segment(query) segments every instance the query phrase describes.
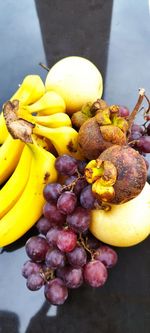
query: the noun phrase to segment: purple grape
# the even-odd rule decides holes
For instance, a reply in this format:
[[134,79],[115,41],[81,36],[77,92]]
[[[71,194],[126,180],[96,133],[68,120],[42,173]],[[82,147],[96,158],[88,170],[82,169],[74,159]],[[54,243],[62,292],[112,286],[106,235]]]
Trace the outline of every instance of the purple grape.
[[150,136],[146,135],[146,136],[141,137],[138,142],[137,145],[137,146],[142,152],[148,154],[146,153],[150,153]]
[[76,183],[74,187],[74,192],[77,196],[80,195],[81,192],[87,185],[88,184],[85,178],[79,178],[76,182]]
[[83,160],[79,160],[78,163],[78,168],[79,174],[80,172],[83,176],[84,175],[84,171],[87,164],[87,162]]
[[119,106],[119,116],[124,117],[128,117],[129,115],[129,109],[127,107],[123,106]]
[[44,205],[43,209],[43,213],[45,217],[49,220],[51,224],[57,225],[61,225],[64,224],[65,220],[65,215],[60,212],[55,204],[49,202],[48,204],[48,202]]
[[95,200],[94,195],[93,197],[92,187],[93,186],[89,185],[85,187],[84,187],[82,191],[81,190],[80,199],[80,203],[83,208],[90,209],[94,208],[94,204]]
[[84,187],[88,184],[85,178],[81,177],[83,178],[79,178],[76,176],[72,176],[68,177],[65,181],[65,185],[67,185],[68,186],[69,184],[71,189],[71,183],[72,185],[72,186],[74,193],[78,196]]
[[77,180],[77,176],[73,175],[71,176],[66,178],[64,182],[64,185],[68,185],[67,186],[72,184],[73,182]]
[[134,123],[131,128],[131,132],[141,132],[139,133],[143,134],[144,130],[142,126],[139,125]]
[[65,252],[66,252],[66,253],[71,251],[75,248],[77,241],[77,236],[73,231],[68,229],[63,229],[65,230],[61,230],[58,234],[57,239],[57,247],[58,247],[60,251]]
[[95,251],[94,255],[94,259],[101,261],[107,268],[111,268],[111,267],[115,266],[118,260],[118,256],[115,250],[114,250],[108,246],[106,245],[102,245]]
[[65,277],[66,271],[67,266],[61,268],[57,268],[55,272],[56,276],[64,281]]
[[88,233],[86,236],[86,243],[88,248],[94,250],[95,250],[100,247],[101,243],[98,239],[93,236],[92,234]]
[[57,209],[59,210],[61,214],[71,214],[74,210],[77,204],[77,198],[75,194],[72,192],[66,191],[62,193],[58,199],[57,204]]
[[66,287],[74,289],[75,288],[79,288],[83,283],[83,277],[82,270],[81,268],[65,267],[64,270],[63,280],[66,286]]
[[131,141],[138,140],[141,136],[142,138],[142,133],[138,131],[135,131],[131,132],[129,139],[129,143]]
[[47,282],[46,286],[45,284],[45,289],[44,291],[46,299],[52,304],[55,305],[59,305],[64,303],[68,296],[68,290],[66,286],[65,286],[63,281],[59,278],[56,278],[52,280]]
[[89,262],[84,266],[83,271],[83,273],[84,279],[86,283],[93,287],[99,287],[103,286],[106,281],[108,276],[107,269],[103,263],[97,260],[94,260]]
[[46,239],[40,236],[34,236],[27,240],[25,247],[26,251],[26,252],[29,257],[30,258],[34,261],[36,262],[40,262],[44,261],[47,250],[48,252],[49,246],[46,240]]
[[72,214],[68,215],[66,221],[70,228],[76,232],[79,233],[84,232],[88,229],[90,221],[90,215],[88,210],[82,207],[77,207]]
[[45,201],[56,203],[60,194],[61,194],[62,187],[61,184],[57,183],[48,183],[44,188],[43,192],[44,198],[47,200]]
[[84,248],[80,246],[78,246],[74,248],[71,252],[67,253],[67,256],[66,254],[69,264],[75,268],[79,268],[83,267],[86,264],[87,260],[87,254]]
[[77,172],[78,162],[76,159],[68,155],[65,154],[60,156],[56,159],[55,166],[56,168],[59,173],[63,175],[70,176],[76,173]]
[[64,253],[62,253],[59,249],[55,248],[56,249],[49,249],[46,255],[45,260],[46,265],[48,268],[55,269],[60,267],[64,267],[65,265],[66,259]]
[[27,288],[33,291],[39,290],[44,284],[44,279],[40,273],[34,273],[28,276],[26,286],[27,284]]
[[26,278],[28,278],[31,274],[35,273],[39,273],[42,268],[42,265],[38,263],[33,262],[30,260],[29,260],[25,262],[22,269],[22,275]]
[[50,247],[54,247],[56,246],[58,233],[59,233],[61,229],[57,227],[54,227],[50,229],[46,235],[46,237],[47,241],[50,246]]
[[44,217],[41,217],[36,224],[37,230],[38,228],[39,233],[46,235],[48,231],[52,226],[52,225],[48,219]]

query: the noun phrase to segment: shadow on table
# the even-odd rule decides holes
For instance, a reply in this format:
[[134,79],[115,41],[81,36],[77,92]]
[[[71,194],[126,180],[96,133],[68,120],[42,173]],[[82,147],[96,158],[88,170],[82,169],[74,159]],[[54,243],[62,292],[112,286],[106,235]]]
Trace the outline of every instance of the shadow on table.
[[15,313],[7,311],[0,311],[0,332],[3,333],[19,333],[19,319],[17,315]]
[[[56,317],[51,317],[47,315],[47,314],[51,307],[50,302],[49,304],[46,300],[43,304],[43,305],[41,308],[31,319],[25,333],[42,333],[40,332],[46,333],[47,331],[47,333],[51,332],[52,333],[54,332],[54,328],[56,328],[57,324],[56,325],[57,320]],[[57,332],[59,332],[58,330],[57,328]]]
[[149,333],[150,322],[149,311],[150,302],[149,297],[135,297],[123,291],[122,294],[110,292],[106,292],[105,289],[91,291],[90,288],[84,288],[84,287],[79,290],[72,291],[69,298],[64,305],[56,307],[56,313],[53,314],[51,310],[52,308],[48,302],[45,302],[40,310],[31,320],[27,328],[25,333],[74,333],[78,332],[87,333],[127,333],[142,333],[140,332]]

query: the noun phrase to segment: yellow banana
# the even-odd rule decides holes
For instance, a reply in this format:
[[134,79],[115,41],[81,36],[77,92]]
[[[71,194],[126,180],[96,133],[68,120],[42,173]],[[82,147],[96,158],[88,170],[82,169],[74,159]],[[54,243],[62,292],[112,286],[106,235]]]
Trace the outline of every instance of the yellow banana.
[[35,116],[35,122],[41,125],[48,127],[55,128],[65,126],[69,127],[73,124],[71,124],[71,120],[69,116],[65,113],[58,113],[54,114],[45,116]]
[[66,106],[64,101],[61,96],[60,96],[56,93],[52,91],[48,92],[47,92],[38,100],[34,104],[26,106],[25,108],[29,113],[33,113],[38,112],[39,115],[49,115],[66,111]]
[[56,150],[59,155],[63,154],[67,154],[76,158],[81,159],[83,158],[77,149],[77,145],[78,133],[76,130],[71,127],[66,127],[66,126],[55,128],[49,128],[36,124],[34,128],[32,130],[34,134],[40,135],[49,139],[50,139]]
[[[25,77],[22,83],[18,89],[15,93],[11,98],[10,100],[12,101],[16,99],[19,100],[21,106],[22,105],[27,105],[33,103],[42,97],[42,96],[45,92],[45,89],[44,84],[39,75],[29,75]],[[8,135],[7,126],[6,128],[5,120],[3,116],[3,111],[0,115],[0,144],[3,144]]]
[[37,124],[35,123],[48,127],[53,128],[65,126],[69,126],[70,127],[72,125],[70,117],[65,113],[58,113],[50,115],[40,116],[33,116],[29,114],[25,111],[23,110],[19,110],[19,117],[20,117],[24,119],[33,123],[33,124]]
[[24,79],[18,90],[16,92],[11,98],[10,100],[12,101],[16,99],[19,100],[20,104],[23,105],[28,105],[32,103],[34,103],[44,95],[45,91],[45,87],[43,82],[40,77],[41,76],[35,75],[27,75]]
[[26,146],[25,146],[22,153],[18,164],[15,170],[12,175],[2,188],[0,191],[0,218],[1,218],[12,208],[19,198],[23,191],[27,183],[29,176],[30,169],[31,163],[31,157],[32,155],[30,149]]
[[47,139],[47,138],[33,134],[32,135],[32,136],[34,140],[35,142],[36,140],[37,145],[38,145],[45,149],[46,150],[51,152],[51,148],[52,144],[51,144],[50,140]]
[[12,173],[16,167],[16,166],[18,163],[24,144],[24,143],[19,140],[15,140],[11,137],[10,133],[7,138],[3,144],[0,148],[0,184],[1,184],[8,179],[8,178]]
[[13,242],[19,238],[29,230],[36,222],[42,214],[43,206],[45,202],[43,195],[43,190],[45,185],[49,182],[53,182],[57,180],[57,173],[55,167],[55,157],[49,152],[38,146],[37,144],[33,143],[28,145],[31,150],[33,155],[29,179],[25,188],[21,196],[14,206],[9,211],[0,221],[0,247],[5,246]]
[[8,135],[8,132],[5,121],[3,114],[3,112],[1,112],[0,117],[0,145],[3,144],[6,139]]

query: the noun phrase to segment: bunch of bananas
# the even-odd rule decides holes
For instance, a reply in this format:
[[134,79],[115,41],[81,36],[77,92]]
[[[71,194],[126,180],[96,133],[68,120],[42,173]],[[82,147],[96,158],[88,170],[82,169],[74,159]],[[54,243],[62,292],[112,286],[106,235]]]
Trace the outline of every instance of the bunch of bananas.
[[[27,75],[18,90],[4,106],[3,111],[0,116],[0,182],[1,186],[0,193],[0,247],[6,246],[19,238],[29,230],[41,216],[44,203],[43,190],[46,183],[57,181],[57,173],[55,167],[55,161],[56,157],[50,150],[52,146],[58,155],[63,154],[68,154],[77,158],[81,158],[77,149],[77,140],[78,134],[71,126],[71,121],[69,117],[65,112],[66,108],[64,101],[59,95],[52,91],[46,93],[45,87],[41,79],[38,75]],[[30,136],[26,134],[30,128]]]

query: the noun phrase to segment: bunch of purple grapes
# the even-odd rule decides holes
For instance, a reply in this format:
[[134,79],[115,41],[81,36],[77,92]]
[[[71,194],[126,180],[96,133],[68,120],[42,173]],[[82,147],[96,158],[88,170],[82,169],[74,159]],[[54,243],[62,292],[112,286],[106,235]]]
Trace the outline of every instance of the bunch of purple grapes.
[[[139,151],[139,153],[143,155],[144,156],[149,153],[150,153],[150,124],[149,119],[150,121],[150,115],[144,125],[139,125],[135,123],[132,125],[131,129],[131,133],[129,138],[129,142],[133,148]],[[147,167],[149,166],[147,161]]]
[[106,281],[108,276],[108,270],[116,264],[118,259],[117,254],[113,249],[106,245],[102,244],[89,233],[90,214],[90,210],[94,208],[95,200],[92,193],[91,186],[87,184],[84,175],[84,171],[86,162],[77,160],[67,155],[61,155],[56,160],[56,168],[59,174],[64,177],[63,185],[59,183],[52,183],[45,186],[43,194],[46,200],[43,210],[43,216],[37,223],[37,228],[40,235],[31,237],[26,243],[25,248],[29,259],[24,265],[22,271],[23,276],[27,279],[27,287],[31,290],[38,290],[44,286],[44,293],[47,300],[52,304],[56,305],[63,304],[68,296],[68,289],[77,288],[86,283],[93,287],[102,287]]

